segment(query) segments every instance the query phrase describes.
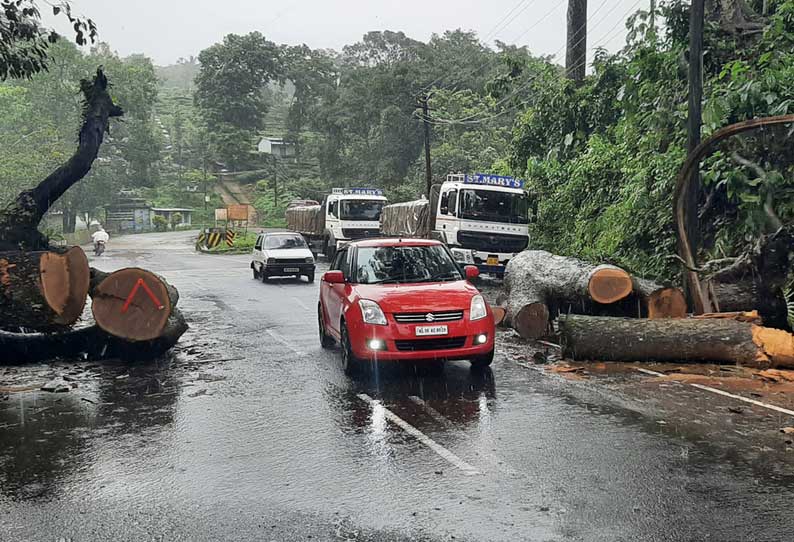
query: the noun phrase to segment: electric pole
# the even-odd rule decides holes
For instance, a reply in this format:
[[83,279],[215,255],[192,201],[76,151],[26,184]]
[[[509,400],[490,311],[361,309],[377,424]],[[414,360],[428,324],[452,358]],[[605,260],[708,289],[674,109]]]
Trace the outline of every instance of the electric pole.
[[430,152],[430,129],[428,103],[428,96],[426,93],[419,97],[419,105],[422,109],[422,118],[424,126],[424,137],[426,180],[426,196],[429,200],[432,183],[431,161]]
[[587,0],[568,0],[567,23],[566,56],[566,77],[575,81],[581,81],[585,78],[586,66],[587,42]]
[[[688,118],[688,152],[690,153],[701,143],[702,107],[703,81],[703,43],[704,21],[704,6],[705,0],[692,0],[690,8],[689,83]],[[699,171],[695,170],[690,180],[686,196],[687,214],[688,219],[685,226],[692,248],[692,254],[697,254],[700,241],[698,213],[698,206],[700,194],[700,180]]]

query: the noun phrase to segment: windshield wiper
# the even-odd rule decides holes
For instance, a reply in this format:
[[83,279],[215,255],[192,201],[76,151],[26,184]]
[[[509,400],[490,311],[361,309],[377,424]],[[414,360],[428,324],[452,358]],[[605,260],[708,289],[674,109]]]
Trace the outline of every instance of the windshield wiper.
[[367,283],[370,284],[377,284],[394,283],[398,283],[402,280],[401,279],[397,277],[387,277],[387,278]]
[[446,272],[442,273],[439,273],[428,278],[423,280],[417,282],[432,282],[439,281],[456,280],[460,280],[460,276],[453,272]]

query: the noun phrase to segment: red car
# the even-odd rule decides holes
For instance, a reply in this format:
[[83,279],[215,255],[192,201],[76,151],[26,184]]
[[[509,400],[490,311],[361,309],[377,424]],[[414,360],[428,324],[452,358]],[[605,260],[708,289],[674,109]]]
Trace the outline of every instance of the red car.
[[323,348],[330,348],[337,340],[341,346],[344,370],[348,374],[354,373],[361,360],[407,361],[469,359],[474,367],[484,367],[491,364],[494,354],[494,319],[490,308],[478,290],[468,281],[478,275],[477,267],[467,266],[461,271],[444,243],[432,240],[396,239],[376,239],[352,242],[338,251],[329,271],[324,274],[321,285],[318,312],[320,341]]

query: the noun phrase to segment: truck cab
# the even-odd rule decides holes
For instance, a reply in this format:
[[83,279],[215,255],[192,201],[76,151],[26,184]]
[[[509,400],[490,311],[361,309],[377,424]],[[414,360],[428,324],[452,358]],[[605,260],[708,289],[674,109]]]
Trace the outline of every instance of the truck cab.
[[476,265],[482,273],[502,276],[509,260],[528,247],[529,199],[523,188],[523,181],[511,177],[480,174],[469,175],[459,174],[450,174],[444,183],[435,187],[431,199],[431,213],[434,219],[433,235],[446,243],[459,263]]
[[380,218],[381,212],[387,201],[381,189],[363,188],[334,188],[326,198],[323,206],[325,227],[325,253],[331,258],[337,249],[353,240],[379,236]]

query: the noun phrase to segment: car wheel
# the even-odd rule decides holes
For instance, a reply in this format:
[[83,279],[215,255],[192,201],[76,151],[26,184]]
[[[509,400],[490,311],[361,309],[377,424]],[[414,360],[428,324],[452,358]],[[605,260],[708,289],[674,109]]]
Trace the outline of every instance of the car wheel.
[[358,370],[360,362],[353,353],[348,332],[344,321],[341,326],[341,341],[340,341],[342,353],[342,367],[345,375],[350,376],[354,375]]
[[494,357],[494,351],[493,349],[486,354],[471,359],[471,367],[474,369],[480,369],[488,367],[491,365]]
[[306,276],[309,283],[313,283],[315,279],[315,274],[316,273],[312,272],[306,275]]
[[322,312],[322,308],[320,304],[318,304],[318,323],[320,342],[322,348],[326,349],[331,348],[334,344],[334,340],[331,336],[326,333],[324,318]]

